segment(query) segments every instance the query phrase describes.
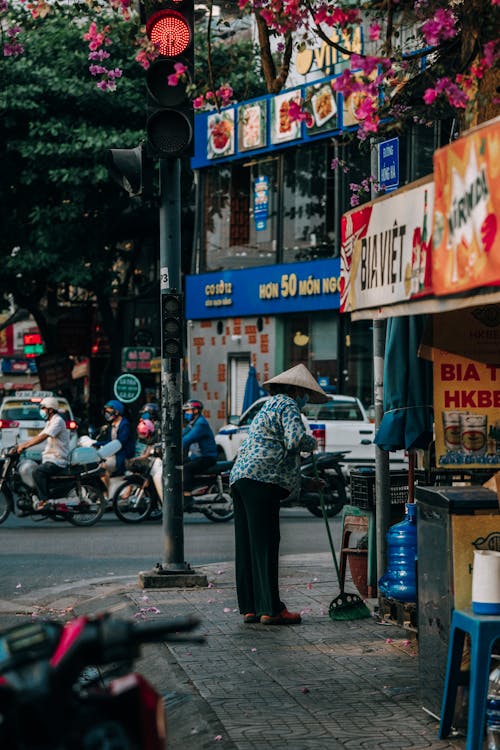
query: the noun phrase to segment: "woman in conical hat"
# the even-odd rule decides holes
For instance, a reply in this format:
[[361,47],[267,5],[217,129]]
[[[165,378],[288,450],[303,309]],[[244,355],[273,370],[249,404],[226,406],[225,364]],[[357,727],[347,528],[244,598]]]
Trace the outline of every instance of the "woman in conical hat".
[[270,379],[262,385],[272,394],[252,422],[247,437],[241,446],[230,476],[231,489],[234,501],[234,517],[236,552],[236,582],[239,608],[245,622],[275,625],[297,624],[301,622],[301,614],[288,611],[279,594],[278,569],[280,533],[279,525],[280,501],[290,494],[300,494],[300,453],[314,450],[317,442],[307,431],[301,416],[301,410],[307,402],[322,403],[329,399],[307,368],[300,364]]

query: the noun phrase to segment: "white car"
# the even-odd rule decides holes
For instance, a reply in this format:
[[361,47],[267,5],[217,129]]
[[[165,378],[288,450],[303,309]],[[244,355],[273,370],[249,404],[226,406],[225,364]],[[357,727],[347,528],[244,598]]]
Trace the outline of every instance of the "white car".
[[[329,395],[328,402],[321,404],[307,404],[302,411],[313,434],[317,437],[320,450],[331,451],[350,451],[343,462],[348,465],[375,465],[375,446],[373,442],[375,427],[369,418],[360,400],[351,396]],[[250,424],[268,397],[264,397],[256,401],[233,423],[224,425],[215,436],[219,454],[219,460],[234,460],[242,442],[247,435]],[[390,453],[391,468],[404,467],[407,461],[404,451]],[[321,440],[324,433],[325,439],[324,447]]]
[[[40,433],[46,423],[40,415],[39,406],[42,399],[47,396],[55,396],[51,391],[16,391],[14,396],[8,396],[3,399],[0,408],[0,448],[7,448],[23,442]],[[77,425],[67,399],[56,395],[58,402],[58,410],[65,421],[70,433],[70,449],[77,447]],[[43,443],[30,448],[27,452],[33,459],[39,459],[45,447]]]

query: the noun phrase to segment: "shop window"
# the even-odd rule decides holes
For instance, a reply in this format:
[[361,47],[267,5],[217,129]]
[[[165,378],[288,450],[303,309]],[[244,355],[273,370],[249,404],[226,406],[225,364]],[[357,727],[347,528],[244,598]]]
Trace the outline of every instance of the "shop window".
[[277,214],[277,159],[273,157],[246,163],[235,163],[228,166],[221,165],[204,171],[204,226],[202,271],[208,271],[272,264],[277,262],[276,222]]
[[286,367],[292,367],[300,363],[304,364],[309,368],[316,378],[322,378],[329,390],[335,390],[338,377],[338,313],[321,313],[319,314],[310,314],[287,316],[285,324],[285,349]]
[[288,151],[283,154],[284,167],[283,188],[283,262],[309,260],[320,257],[330,257],[335,254],[334,172],[330,167],[331,160],[329,143],[320,142]]
[[229,402],[227,412],[233,418],[241,415],[244,398],[245,388],[251,362],[249,353],[241,354],[228,354],[228,372],[229,376],[228,391]]
[[328,389],[336,390],[336,386],[338,378],[338,333],[339,323],[338,314],[332,315],[312,315],[310,322],[311,340],[310,363],[310,368],[317,378],[322,378]]

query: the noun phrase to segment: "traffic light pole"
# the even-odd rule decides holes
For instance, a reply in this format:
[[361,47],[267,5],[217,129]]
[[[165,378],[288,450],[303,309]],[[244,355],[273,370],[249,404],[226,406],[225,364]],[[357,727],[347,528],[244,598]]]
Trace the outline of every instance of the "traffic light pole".
[[182,389],[180,359],[166,357],[165,346],[164,317],[163,313],[165,296],[171,292],[180,294],[181,288],[180,179],[180,159],[159,159],[160,191],[159,222],[160,256],[161,328],[161,390],[163,473],[162,479],[163,505],[164,565],[169,570],[179,571],[190,570],[184,561],[182,467]]
[[169,159],[161,158],[159,162],[160,188],[159,224],[160,234],[161,372],[161,441],[163,457],[162,473],[164,562],[157,565],[153,572],[140,574],[140,580],[144,588],[157,588],[175,586],[207,586],[206,575],[196,573],[184,560],[183,495],[182,486],[182,383],[181,358],[168,356],[165,323],[166,302],[169,295],[179,295],[181,290],[180,158]]

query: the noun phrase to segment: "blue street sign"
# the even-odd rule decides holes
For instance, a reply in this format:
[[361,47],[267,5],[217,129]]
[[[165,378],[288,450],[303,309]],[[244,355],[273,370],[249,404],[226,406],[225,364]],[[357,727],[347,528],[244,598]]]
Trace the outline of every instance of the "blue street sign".
[[381,189],[383,188],[385,193],[391,192],[399,187],[399,139],[396,137],[377,144],[378,152],[378,165],[379,185]]

